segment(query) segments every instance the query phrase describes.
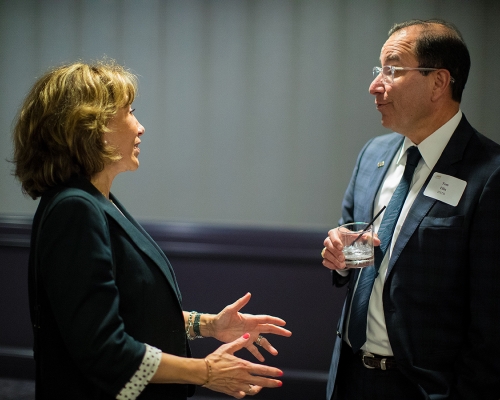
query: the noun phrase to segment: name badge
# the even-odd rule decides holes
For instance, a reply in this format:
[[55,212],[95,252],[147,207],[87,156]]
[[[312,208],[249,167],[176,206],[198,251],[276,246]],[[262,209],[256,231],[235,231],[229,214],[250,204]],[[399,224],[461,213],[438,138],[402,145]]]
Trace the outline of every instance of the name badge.
[[451,176],[436,172],[432,177],[424,192],[424,195],[436,199],[453,206],[457,205],[465,189],[467,182]]

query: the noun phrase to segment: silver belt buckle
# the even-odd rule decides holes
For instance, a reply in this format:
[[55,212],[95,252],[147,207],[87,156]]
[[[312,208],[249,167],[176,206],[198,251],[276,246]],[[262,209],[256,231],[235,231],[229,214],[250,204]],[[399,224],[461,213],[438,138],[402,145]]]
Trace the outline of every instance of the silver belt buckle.
[[[362,353],[362,362],[364,366],[365,367],[369,369],[375,369],[375,367],[370,366],[365,363],[365,357],[375,358],[373,357],[375,356],[371,353],[363,350]],[[385,368],[385,365],[384,366]]]

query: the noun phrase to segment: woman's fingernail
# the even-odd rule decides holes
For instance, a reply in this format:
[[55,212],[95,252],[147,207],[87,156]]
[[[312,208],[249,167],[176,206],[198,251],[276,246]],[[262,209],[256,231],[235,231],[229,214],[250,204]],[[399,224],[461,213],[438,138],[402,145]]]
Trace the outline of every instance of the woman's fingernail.
[[248,339],[250,336],[250,334],[249,333],[245,333],[243,336],[244,339]]
[[283,371],[280,371],[279,374],[279,376],[283,376]]
[[278,387],[281,387],[282,386],[282,382],[280,380],[278,383]]

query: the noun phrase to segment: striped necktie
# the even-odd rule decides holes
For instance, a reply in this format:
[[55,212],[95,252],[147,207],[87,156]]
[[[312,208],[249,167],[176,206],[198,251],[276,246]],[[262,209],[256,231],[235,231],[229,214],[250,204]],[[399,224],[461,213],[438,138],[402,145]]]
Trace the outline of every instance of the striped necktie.
[[407,159],[405,169],[402,178],[392,196],[386,210],[378,232],[378,236],[381,241],[380,246],[375,248],[375,265],[363,268],[360,272],[359,280],[352,300],[350,317],[348,331],[348,335],[352,348],[355,353],[361,348],[366,341],[367,314],[369,301],[374,281],[377,275],[382,261],[391,242],[394,230],[409,190],[415,169],[419,162],[421,155],[416,146],[412,146],[407,149]]

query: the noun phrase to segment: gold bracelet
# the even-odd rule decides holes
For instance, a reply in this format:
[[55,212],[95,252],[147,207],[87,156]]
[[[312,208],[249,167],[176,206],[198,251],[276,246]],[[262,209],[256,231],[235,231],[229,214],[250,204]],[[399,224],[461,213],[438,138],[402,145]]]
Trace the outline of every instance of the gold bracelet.
[[206,357],[204,360],[206,364],[207,368],[207,378],[206,382],[202,385],[202,387],[206,387],[209,383],[211,378],[212,372],[212,368],[210,364],[210,363]]

